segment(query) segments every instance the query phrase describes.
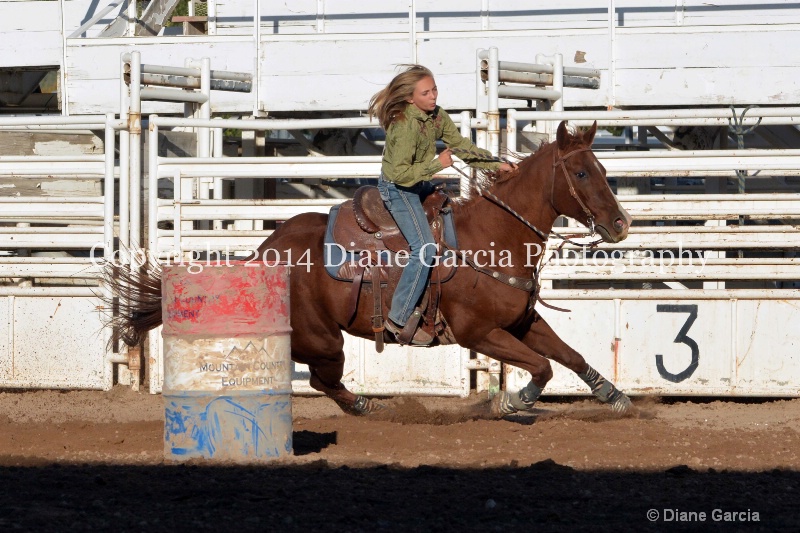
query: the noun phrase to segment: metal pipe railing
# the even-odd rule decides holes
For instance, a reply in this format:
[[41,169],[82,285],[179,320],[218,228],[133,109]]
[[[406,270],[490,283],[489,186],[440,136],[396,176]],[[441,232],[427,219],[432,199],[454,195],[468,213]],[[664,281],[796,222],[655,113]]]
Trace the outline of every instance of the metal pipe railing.
[[[148,162],[149,166],[148,175],[148,250],[152,251],[157,250],[158,242],[157,238],[158,232],[157,224],[158,222],[158,206],[159,202],[158,197],[158,143],[159,119],[158,115],[152,114],[149,119],[149,133],[150,137]],[[173,183],[173,187],[180,188],[181,184],[179,182]]]
[[96,296],[96,289],[92,287],[28,287],[0,286],[0,297],[6,297],[10,296],[21,297],[92,297]]
[[[107,123],[104,133],[104,162],[105,166],[104,181],[104,239],[103,243],[104,249],[104,256],[106,260],[111,260],[113,256],[114,224],[115,192],[115,177],[114,173],[115,157],[115,131],[111,123],[115,118],[114,114],[107,114]],[[108,296],[111,294],[106,291]]]
[[[62,126],[66,127],[80,125],[87,127],[104,127],[107,118],[103,115],[88,115],[74,116],[52,115],[42,115],[33,117],[29,116],[0,117],[0,126],[22,126],[26,127],[41,126],[53,126],[57,127]],[[35,125],[30,124],[35,121]]]
[[[149,64],[141,64],[141,68],[140,72],[144,74],[174,76],[194,78],[199,79],[202,75],[202,67],[179,67]],[[253,75],[249,73],[236,72],[232,71],[214,70],[210,70],[210,79],[220,80],[235,81],[244,83],[253,82]],[[130,63],[132,57],[130,53],[124,53],[122,56],[122,62]]]
[[[697,108],[691,109],[584,111],[524,111],[509,109],[507,113],[507,125],[508,131],[507,146],[510,153],[517,150],[518,121],[540,121],[544,123],[544,129],[556,122],[566,120],[577,126],[591,125],[595,120],[599,126],[670,126],[689,125],[728,126],[733,111],[729,108]],[[752,108],[748,110],[749,116],[744,117],[745,124],[755,124],[760,120],[762,125],[800,124],[800,107],[781,107],[779,108]],[[656,157],[696,157],[698,151],[651,151],[640,152],[608,153],[608,157],[631,159],[640,158],[652,158],[654,153],[668,153],[677,155],[666,156],[660,155]],[[719,152],[729,153],[724,150],[704,151],[703,157],[717,157]],[[769,154],[778,154],[780,150],[769,150]],[[737,114],[743,111],[736,109]]]
[[209,99],[207,95],[190,91],[185,91],[178,89],[155,88],[144,87],[140,89],[140,96],[141,100],[156,100],[161,101],[184,102],[196,103],[203,104],[207,103]]
[[[141,158],[142,142],[141,97],[141,85],[133,82],[130,86],[130,93],[128,113],[129,149],[129,198],[131,208],[129,218],[129,236],[130,250],[136,252],[141,246],[141,230],[142,222],[141,218],[142,164]],[[141,57],[139,52],[135,51],[130,54],[131,77],[135,80],[141,79]],[[157,145],[157,141],[150,144]]]
[[[141,79],[141,84],[171,87],[177,87],[195,89],[201,89],[201,80],[193,77],[187,77],[163,74],[142,74]],[[247,81],[248,82],[214,79],[210,79],[210,89],[217,90],[235,92],[250,92],[253,82]]]
[[661,300],[669,301],[677,300],[800,300],[800,290],[792,289],[667,289],[645,289],[641,290],[627,289],[542,289],[541,294],[542,299],[546,301],[575,300]]
[[551,100],[555,101],[561,99],[561,92],[553,89],[545,89],[534,87],[512,86],[502,85],[496,88],[497,96],[503,98],[528,100],[526,99],[532,99]]
[[[505,82],[535,85],[552,86],[554,83],[554,75],[550,74],[527,72],[520,72],[500,70],[498,78],[500,82]],[[585,78],[565,75],[563,78],[563,86],[568,87],[594,89],[599,89],[599,79],[595,78]],[[481,74],[481,81],[488,81],[488,72],[482,69]]]
[[233,128],[256,131],[337,128],[376,128],[380,127],[377,120],[372,120],[368,117],[357,117],[329,119],[258,119],[246,121],[234,119],[203,119],[166,117],[151,115],[150,120],[151,124],[156,124],[160,127],[202,127]]
[[[525,72],[549,74],[554,74],[556,70],[553,65],[502,61],[498,61],[498,69],[515,72]],[[564,67],[563,74],[570,76],[590,77],[599,78],[601,75],[601,71],[597,69],[592,69],[576,67]],[[490,52],[485,50],[479,52],[478,57],[482,60],[481,65],[481,69],[488,69],[491,61]]]
[[[124,83],[120,83],[120,97],[119,120],[124,127],[119,129],[119,237],[120,260],[124,264],[130,264],[126,253],[130,248],[130,215],[132,207],[130,203],[130,138],[127,126],[129,118],[128,112],[130,104],[129,87]],[[120,79],[124,78],[126,63],[120,60]],[[120,54],[123,58],[125,53]]]

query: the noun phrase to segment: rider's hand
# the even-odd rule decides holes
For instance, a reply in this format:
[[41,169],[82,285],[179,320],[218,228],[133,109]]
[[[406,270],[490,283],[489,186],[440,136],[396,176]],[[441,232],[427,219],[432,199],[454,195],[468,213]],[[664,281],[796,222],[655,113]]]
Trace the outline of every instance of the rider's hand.
[[518,168],[517,164],[513,163],[502,163],[499,168],[499,171],[508,172],[510,172],[517,169]]
[[439,154],[438,158],[443,168],[447,168],[453,165],[453,161],[452,156],[452,152],[449,147],[447,148]]

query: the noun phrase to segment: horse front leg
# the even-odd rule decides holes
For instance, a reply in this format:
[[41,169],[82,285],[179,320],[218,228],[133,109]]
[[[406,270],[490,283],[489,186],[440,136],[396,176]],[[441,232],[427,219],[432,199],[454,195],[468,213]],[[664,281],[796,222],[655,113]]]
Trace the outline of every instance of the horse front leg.
[[[593,395],[602,402],[611,406],[612,411],[619,414],[627,413],[631,409],[632,405],[629,397],[587,363],[583,356],[564,342],[552,329],[543,318],[539,318],[522,338],[524,344],[544,356],[556,361],[576,373],[589,387]],[[525,387],[520,392],[520,397],[530,394]]]

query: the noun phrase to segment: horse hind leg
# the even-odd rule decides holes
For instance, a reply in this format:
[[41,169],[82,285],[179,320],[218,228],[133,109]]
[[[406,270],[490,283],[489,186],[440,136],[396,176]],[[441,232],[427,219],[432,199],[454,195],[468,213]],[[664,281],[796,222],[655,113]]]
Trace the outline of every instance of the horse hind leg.
[[[324,394],[335,402],[345,413],[362,416],[382,410],[382,405],[361,395],[357,395],[348,390],[341,381],[343,376],[345,357],[342,347],[343,339],[339,331],[338,346],[338,352],[331,354],[322,354],[320,350],[310,345],[302,346],[293,337],[292,357],[294,361],[308,365],[310,372],[309,384],[314,389]],[[328,342],[320,342],[320,346],[337,344],[336,340],[328,339]]]
[[340,380],[331,385],[321,379],[317,368],[310,366],[310,378],[309,382],[312,388],[324,394],[333,400],[345,413],[360,416],[372,414],[383,410],[385,408],[381,404],[361,395],[357,395],[348,390]]

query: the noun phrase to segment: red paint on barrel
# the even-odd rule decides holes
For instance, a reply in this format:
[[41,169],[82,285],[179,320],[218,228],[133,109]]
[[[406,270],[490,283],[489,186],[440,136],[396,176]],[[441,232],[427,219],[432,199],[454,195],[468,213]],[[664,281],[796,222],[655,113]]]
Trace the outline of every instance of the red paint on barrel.
[[205,266],[200,273],[189,273],[188,267],[179,265],[165,267],[162,282],[162,314],[164,326],[163,335],[217,335],[229,337],[237,335],[283,333],[290,331],[289,314],[289,266],[280,264],[272,266],[262,264],[248,265],[242,262],[231,262],[218,266]]

